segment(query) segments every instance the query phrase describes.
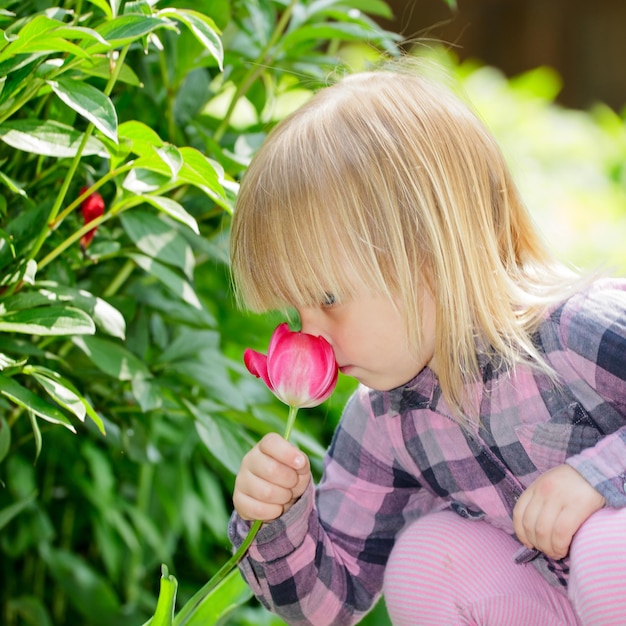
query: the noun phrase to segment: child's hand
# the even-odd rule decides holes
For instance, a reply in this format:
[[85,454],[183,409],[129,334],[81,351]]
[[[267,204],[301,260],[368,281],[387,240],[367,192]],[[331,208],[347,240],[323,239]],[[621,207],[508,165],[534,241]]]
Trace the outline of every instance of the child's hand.
[[233,499],[234,506],[241,518],[247,520],[260,520],[266,522],[277,518],[287,511],[304,492],[311,479],[311,474],[309,460],[301,451],[278,434],[270,433],[262,438],[260,442],[244,457],[238,474],[236,478]]
[[518,538],[526,547],[536,549],[555,559],[563,558],[567,555],[573,536],[588,517],[605,505],[605,498],[590,485],[584,477],[569,465],[564,464],[555,467],[543,474],[530,485],[520,497],[513,511],[514,528]]

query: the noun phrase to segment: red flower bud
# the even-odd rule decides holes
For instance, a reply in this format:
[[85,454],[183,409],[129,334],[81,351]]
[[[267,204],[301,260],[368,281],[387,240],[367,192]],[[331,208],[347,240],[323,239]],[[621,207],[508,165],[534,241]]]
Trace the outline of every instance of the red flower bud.
[[[104,200],[98,192],[94,192],[87,197],[81,204],[81,210],[83,218],[83,223],[87,224],[104,214],[105,206]],[[80,242],[81,247],[84,251],[88,247],[95,234],[97,227],[95,227],[82,236]],[[81,195],[89,188],[83,187],[80,191]]]
[[326,400],[334,391],[338,377],[338,369],[332,347],[324,338],[300,332],[291,332],[286,323],[282,323],[275,330],[271,338],[267,356],[247,348],[244,353],[244,362],[249,372],[262,379],[273,393],[283,402],[291,407],[304,408],[317,406]]

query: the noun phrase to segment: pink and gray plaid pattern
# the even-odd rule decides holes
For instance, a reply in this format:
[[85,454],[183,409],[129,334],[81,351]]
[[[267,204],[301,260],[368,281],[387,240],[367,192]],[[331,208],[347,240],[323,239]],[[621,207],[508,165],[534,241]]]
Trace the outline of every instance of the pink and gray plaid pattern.
[[[517,498],[530,483],[549,468],[566,462],[579,471],[614,507],[626,507],[626,281],[605,278],[549,313],[535,336],[536,343],[558,375],[558,384],[526,365],[502,372],[483,357],[483,381],[470,390],[475,405],[469,409],[480,416],[480,425],[466,432],[455,422],[431,370],[425,369],[407,385],[386,393],[359,388],[347,406],[326,457],[324,475],[315,493],[312,487],[285,516],[263,527],[240,568],[260,601],[290,624],[355,624],[372,605],[381,591],[385,564],[397,536],[408,523],[432,511],[449,508],[468,520],[483,519],[513,536],[512,511]],[[520,546],[517,562],[531,562],[553,586],[567,586],[569,559],[556,561]],[[234,515],[231,525],[231,539],[238,545],[247,531],[247,524]]]

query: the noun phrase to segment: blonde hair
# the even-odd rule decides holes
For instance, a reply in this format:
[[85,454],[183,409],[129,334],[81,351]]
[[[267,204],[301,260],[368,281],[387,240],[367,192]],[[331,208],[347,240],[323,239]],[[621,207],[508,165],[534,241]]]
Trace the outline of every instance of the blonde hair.
[[232,223],[231,246],[232,271],[239,302],[257,312],[288,307],[319,305],[330,292],[340,301],[349,300],[360,287],[395,298],[404,317],[409,345],[418,354],[421,341],[419,290],[430,289],[436,305],[436,371],[445,398],[464,421],[465,384],[480,379],[479,353],[508,368],[523,361],[548,371],[531,338],[547,307],[565,298],[576,281],[575,274],[555,261],[542,242],[521,200],[502,153],[485,126],[462,99],[438,82],[412,72],[383,69],[352,75],[324,89],[272,131],[244,175]]

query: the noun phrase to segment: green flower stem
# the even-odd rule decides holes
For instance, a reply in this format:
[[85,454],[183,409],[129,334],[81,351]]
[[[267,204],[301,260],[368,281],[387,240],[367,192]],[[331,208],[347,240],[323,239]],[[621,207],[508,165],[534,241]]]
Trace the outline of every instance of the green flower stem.
[[141,196],[133,196],[118,203],[108,212],[94,219],[76,231],[60,244],[38,263],[38,269],[41,269],[52,261],[89,231],[99,226],[103,223],[117,216],[124,211],[141,204],[146,200]]
[[101,178],[87,189],[84,193],[80,195],[73,201],[62,211],[57,215],[55,219],[49,223],[49,227],[53,229],[57,228],[62,221],[88,197],[95,192],[107,182],[117,176],[131,170],[134,166],[134,161],[112,170]]
[[133,272],[136,266],[135,262],[131,260],[127,260],[123,267],[119,271],[115,277],[104,292],[103,295],[104,299],[114,296]]
[[[243,542],[230,558],[193,598],[185,606],[177,617],[176,622],[177,626],[183,626],[185,622],[193,613],[200,604],[226,577],[245,555],[248,549],[254,540],[263,523],[261,520],[255,520],[251,526]],[[290,438],[298,411],[298,407],[290,406],[286,426],[283,437],[288,441]]]
[[[83,154],[84,149],[95,128],[93,123],[89,123],[83,135],[82,139],[75,155],[71,162],[58,194],[50,211],[47,222],[44,227],[40,232],[28,256],[28,260],[34,259],[43,245],[48,235],[51,226],[55,221],[63,203],[72,180],[75,174]],[[120,74],[127,53],[130,46],[128,43],[120,52],[118,57],[115,61],[114,69],[104,90],[105,95],[109,96]]]

